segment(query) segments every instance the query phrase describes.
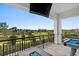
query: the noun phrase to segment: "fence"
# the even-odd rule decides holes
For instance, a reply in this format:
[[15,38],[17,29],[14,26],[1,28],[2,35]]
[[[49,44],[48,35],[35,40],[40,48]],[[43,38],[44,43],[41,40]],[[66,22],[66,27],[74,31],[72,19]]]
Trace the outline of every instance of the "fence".
[[28,37],[22,38],[18,38],[15,40],[11,40],[9,39],[5,40],[1,40],[0,43],[0,56],[2,56],[14,53],[15,51],[15,56],[18,51],[22,51],[33,46],[34,46],[46,43],[47,42],[53,42],[54,40],[54,35],[52,34],[50,35],[44,35],[38,36]]

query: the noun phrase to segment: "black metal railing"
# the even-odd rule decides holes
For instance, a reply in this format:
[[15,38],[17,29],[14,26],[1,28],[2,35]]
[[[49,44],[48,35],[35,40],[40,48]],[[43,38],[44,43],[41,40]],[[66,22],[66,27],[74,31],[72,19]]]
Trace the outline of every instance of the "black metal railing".
[[7,54],[13,55],[14,52],[16,56],[17,54],[17,52],[20,51],[21,52],[26,49],[32,47],[30,46],[34,46],[46,43],[47,42],[53,42],[54,40],[54,34],[50,34],[52,35],[44,35],[38,36],[28,37],[22,38],[18,38],[15,40],[9,40],[11,39],[4,40],[0,40],[0,56],[9,55]]
[[67,39],[74,38],[75,39],[79,39],[79,34],[68,33],[66,34],[62,34],[62,41],[66,40]]

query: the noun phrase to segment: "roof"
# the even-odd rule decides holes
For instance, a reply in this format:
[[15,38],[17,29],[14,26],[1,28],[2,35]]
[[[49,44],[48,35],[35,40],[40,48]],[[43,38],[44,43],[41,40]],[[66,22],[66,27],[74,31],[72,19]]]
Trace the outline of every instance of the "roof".
[[[52,3],[51,10],[50,8],[49,18],[57,17],[56,16],[56,15],[60,15],[61,18],[65,18],[73,16],[79,15],[79,3]],[[19,8],[29,12],[30,10],[30,3],[13,3],[9,4]]]

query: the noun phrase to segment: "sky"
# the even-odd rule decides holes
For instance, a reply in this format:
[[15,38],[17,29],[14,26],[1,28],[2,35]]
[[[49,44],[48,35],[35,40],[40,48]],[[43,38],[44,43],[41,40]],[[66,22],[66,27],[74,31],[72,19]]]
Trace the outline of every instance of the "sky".
[[62,28],[65,29],[79,29],[79,16],[72,16],[74,17],[70,17],[62,20]]
[[[6,22],[9,26],[9,28],[14,27],[16,27],[20,29],[54,29],[54,21],[53,20],[46,17],[45,17],[38,15],[30,13],[27,11],[25,11],[21,9],[15,7],[5,4],[0,4],[0,22]],[[74,16],[76,17],[65,18],[67,19],[62,20],[62,28],[65,29],[74,29],[74,28],[78,29],[79,27],[79,19],[78,21],[79,17],[79,16]]]

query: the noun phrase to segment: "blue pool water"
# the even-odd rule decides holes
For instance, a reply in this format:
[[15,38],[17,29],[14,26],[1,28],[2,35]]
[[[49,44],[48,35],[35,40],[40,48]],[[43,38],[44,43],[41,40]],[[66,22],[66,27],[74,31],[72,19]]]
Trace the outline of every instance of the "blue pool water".
[[40,56],[42,55],[35,51],[31,53],[30,52],[30,56]]
[[78,44],[79,42],[79,40],[72,39],[70,40],[66,43],[73,44]]

